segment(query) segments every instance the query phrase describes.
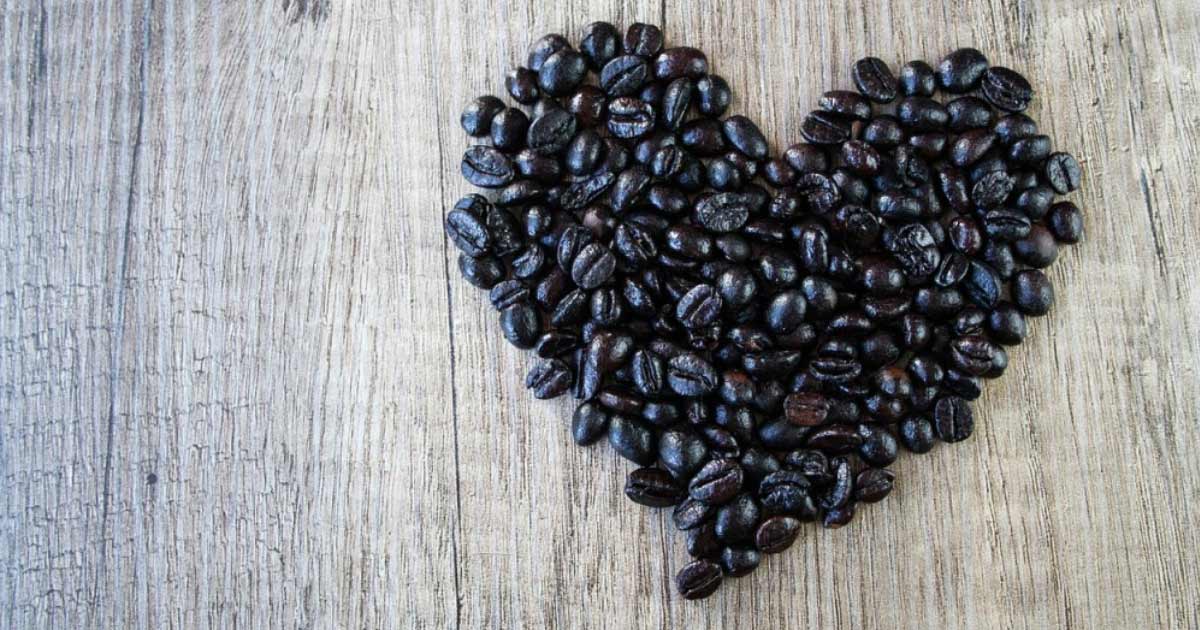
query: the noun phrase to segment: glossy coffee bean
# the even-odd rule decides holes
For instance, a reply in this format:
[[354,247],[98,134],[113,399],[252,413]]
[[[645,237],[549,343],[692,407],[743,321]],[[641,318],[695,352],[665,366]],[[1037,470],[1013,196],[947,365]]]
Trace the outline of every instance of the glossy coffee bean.
[[478,137],[487,136],[490,132],[491,122],[496,114],[505,109],[504,103],[496,96],[486,95],[475,99],[465,108],[460,117],[460,123],[463,129],[469,136]]
[[634,502],[650,507],[667,507],[677,504],[682,491],[668,472],[657,468],[640,468],[629,473],[625,487],[625,495]]
[[885,62],[875,57],[867,57],[856,62],[852,69],[852,78],[859,92],[876,103],[889,103],[897,98],[897,80]]
[[714,593],[720,585],[722,577],[721,567],[710,561],[701,559],[692,562],[682,568],[676,575],[675,582],[677,590],[684,599],[693,600],[706,598]]
[[1027,315],[1038,316],[1046,314],[1053,305],[1054,301],[1054,292],[1051,283],[1041,271],[1034,269],[1030,269],[1019,272],[1014,276],[1012,289],[1013,299],[1019,309]]

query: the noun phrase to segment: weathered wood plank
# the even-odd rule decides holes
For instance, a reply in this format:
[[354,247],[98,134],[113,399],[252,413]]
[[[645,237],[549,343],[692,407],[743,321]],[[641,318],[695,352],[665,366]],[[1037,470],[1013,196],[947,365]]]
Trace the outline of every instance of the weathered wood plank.
[[[79,3],[20,0],[0,7],[0,253],[0,627],[48,627],[727,627],[755,618],[782,627],[1193,627],[1200,625],[1198,539],[1200,378],[1197,182],[1200,13],[1183,0],[1006,2],[975,0],[915,11],[909,3],[635,3],[610,0],[580,4],[387,2],[344,4],[315,0],[238,4],[167,0]],[[973,43],[1043,86],[1032,112],[1055,139],[1085,163],[1087,238],[1050,268],[1059,299],[978,404],[979,430],[971,442],[898,462],[899,490],[841,531],[810,530],[796,547],[701,605],[676,599],[669,580],[687,556],[666,515],[633,506],[620,493],[628,466],[605,448],[575,449],[568,437],[569,402],[536,403],[520,385],[530,360],[501,340],[487,299],[458,278],[456,256],[441,234],[440,218],[468,187],[458,176],[459,110],[473,95],[502,90],[502,75],[542,32],[577,33],[594,19],[662,22],[670,41],[701,46],[737,92],[733,109],[757,119],[777,148],[797,139],[800,120],[822,90],[847,85],[850,62],[869,52],[897,64]]]

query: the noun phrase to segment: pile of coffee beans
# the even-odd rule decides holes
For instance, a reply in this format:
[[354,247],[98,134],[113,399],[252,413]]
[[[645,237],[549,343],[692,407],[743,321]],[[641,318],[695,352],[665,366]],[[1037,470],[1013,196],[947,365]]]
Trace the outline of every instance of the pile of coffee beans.
[[695,47],[666,47],[659,27],[636,23],[624,31],[602,21],[586,27],[576,47],[560,34],[541,37],[503,83],[515,107],[494,96],[480,96],[462,112],[461,125],[478,143],[463,154],[461,173],[471,184],[495,191],[492,199],[469,194],[446,216],[445,231],[460,250],[461,275],[490,295],[506,340],[538,355],[524,382],[538,399],[570,394],[580,401],[571,421],[572,438],[582,446],[605,439],[618,454],[640,466],[629,474],[624,491],[635,503],[672,510],[694,561],[679,570],[675,584],[686,599],[707,597],[727,578],[749,574],[765,555],[791,546],[805,520],[833,529],[847,524],[861,505],[884,499],[896,481],[888,467],[902,448],[917,454],[970,437],[975,423],[970,403],[980,395],[983,380],[1002,375],[1009,361],[1005,348],[1025,339],[1028,318],[1046,314],[1055,298],[1043,269],[1056,259],[1059,245],[1080,240],[1083,215],[1073,203],[1055,199],[1079,187],[1081,168],[1023,113],[1035,93],[1026,79],[969,48],[953,51],[935,66],[913,60],[895,74],[884,61],[867,57],[853,65],[854,90],[829,90],[802,123],[803,141],[774,156],[761,130],[745,116],[728,115],[731,88]]

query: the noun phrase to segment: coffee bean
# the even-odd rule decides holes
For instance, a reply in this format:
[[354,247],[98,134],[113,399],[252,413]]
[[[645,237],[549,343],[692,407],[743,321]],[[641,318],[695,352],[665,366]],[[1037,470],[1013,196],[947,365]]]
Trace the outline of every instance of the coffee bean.
[[573,381],[573,376],[570,366],[558,359],[543,359],[534,364],[528,373],[525,380],[526,387],[532,390],[535,397],[539,399],[550,399],[566,393]]
[[625,55],[614,58],[605,64],[600,76],[600,86],[609,96],[627,96],[636,94],[646,81],[650,71],[649,65],[644,58],[636,55]]
[[551,95],[560,96],[568,94],[578,87],[586,75],[587,67],[585,57],[577,52],[565,47],[548,57],[537,71],[539,89]]
[[938,400],[934,408],[934,427],[937,437],[946,442],[959,442],[970,436],[974,428],[973,414],[968,403],[961,398],[953,396],[947,396]]
[[491,256],[484,256],[476,258],[461,254],[458,259],[458,265],[462,276],[475,287],[486,290],[490,289],[504,277],[504,269],[501,262]]
[[991,104],[999,109],[1014,112],[1019,112],[1026,109],[1034,94],[1032,88],[1026,79],[1018,73],[1008,68],[994,66],[989,68],[984,72],[981,84],[983,95]]
[[878,502],[887,496],[892,491],[894,483],[894,474],[886,469],[876,468],[869,468],[859,473],[855,481],[855,499],[860,502],[871,503]]
[[696,83],[696,90],[698,98],[698,108],[703,115],[714,118],[723,115],[731,102],[731,91],[729,85],[722,77],[710,74],[699,79]]
[[852,78],[859,92],[874,102],[884,104],[895,100],[897,96],[897,80],[885,62],[875,57],[869,57],[858,60],[854,65],[852,71]]
[[654,74],[657,79],[668,81],[683,77],[698,79],[706,75],[708,70],[708,64],[707,57],[700,50],[689,47],[675,47],[664,50],[656,56],[654,63]]
[[610,445],[621,456],[641,466],[648,466],[654,463],[656,456],[656,441],[654,433],[636,420],[620,414],[616,414],[610,417],[608,434]]
[[1066,194],[1075,190],[1079,187],[1082,174],[1080,167],[1074,157],[1066,153],[1058,152],[1047,157],[1043,168],[1043,174],[1048,184],[1059,194]]
[[653,107],[649,104],[636,98],[626,96],[613,99],[608,105],[609,117],[607,125],[609,132],[618,138],[627,139],[643,136],[651,130],[655,123],[655,116]]
[[669,507],[678,502],[681,491],[667,471],[656,468],[640,468],[629,473],[625,487],[625,494],[634,502],[651,507]]
[[664,37],[662,32],[657,26],[643,23],[634,23],[627,30],[623,40],[625,53],[651,58],[662,49]]
[[739,193],[719,193],[705,198],[697,203],[695,215],[698,222],[709,231],[719,233],[732,232],[742,227],[749,217],[750,207],[747,197]]
[[1020,310],[1027,315],[1036,316],[1045,315],[1054,303],[1054,294],[1052,285],[1043,273],[1035,269],[1030,269],[1016,273],[1013,279],[1013,299]]
[[575,134],[576,126],[576,120],[573,114],[563,109],[553,109],[533,119],[528,128],[526,142],[530,149],[541,155],[554,155],[564,150]]
[[722,577],[721,568],[713,562],[701,559],[692,562],[685,566],[677,573],[675,582],[677,590],[684,599],[693,600],[706,598],[714,593],[720,585]]
[[470,148],[464,153],[461,165],[461,170],[463,177],[472,184],[484,188],[499,188],[508,184],[513,180],[515,173],[512,163],[509,158],[495,148],[484,146],[475,146]]
[[490,132],[492,120],[496,114],[505,109],[503,102],[495,96],[485,95],[475,99],[465,108],[460,117],[460,123],[465,132],[470,136],[477,137],[487,136]]
[[715,518],[715,532],[718,538],[727,543],[744,541],[750,539],[759,520],[760,510],[754,499],[749,494],[741,494],[721,506],[717,511]]
[[824,112],[815,111],[809,114],[801,124],[801,133],[806,140],[814,144],[827,145],[841,144],[849,139],[851,130],[849,126],[835,116]]
[[1047,218],[1049,226],[1053,234],[1060,242],[1075,244],[1081,240],[1083,232],[1083,215],[1077,206],[1070,202],[1061,202],[1051,207]]
[[571,278],[583,289],[594,289],[607,281],[612,275],[616,266],[616,260],[611,251],[600,243],[592,242],[583,246],[573,260],[571,264]]
[[730,546],[723,549],[720,556],[720,565],[723,572],[729,577],[741,577],[749,574],[761,563],[761,555],[758,550],[752,548],[740,546]]

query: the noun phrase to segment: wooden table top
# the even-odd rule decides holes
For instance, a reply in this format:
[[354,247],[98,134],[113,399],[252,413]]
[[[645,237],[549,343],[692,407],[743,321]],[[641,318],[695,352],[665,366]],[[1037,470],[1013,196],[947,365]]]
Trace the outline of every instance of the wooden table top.
[[[1193,628],[1200,626],[1200,396],[1199,146],[1200,11],[1191,0],[1071,1],[952,0],[919,8],[907,2],[534,2],[331,0],[58,2],[10,0],[0,5],[0,430],[0,628],[283,628],[762,627],[819,628]],[[1050,267],[1059,300],[977,404],[978,431],[966,443],[897,461],[897,491],[840,531],[806,528],[796,546],[701,604],[681,601],[670,581],[687,554],[666,513],[634,506],[621,493],[628,465],[605,447],[580,449],[568,437],[570,401],[535,402],[520,382],[530,359],[504,342],[486,298],[461,280],[440,226],[445,212],[469,187],[457,174],[465,139],[457,115],[472,96],[502,92],[502,77],[536,36],[554,30],[576,37],[586,22],[663,23],[669,42],[700,46],[736,91],[733,109],[758,121],[776,148],[799,139],[799,122],[823,90],[850,86],[850,63],[869,53],[896,65],[970,44],[1027,75],[1040,91],[1030,113],[1085,168],[1085,188],[1073,196],[1086,215],[1086,239]]]

